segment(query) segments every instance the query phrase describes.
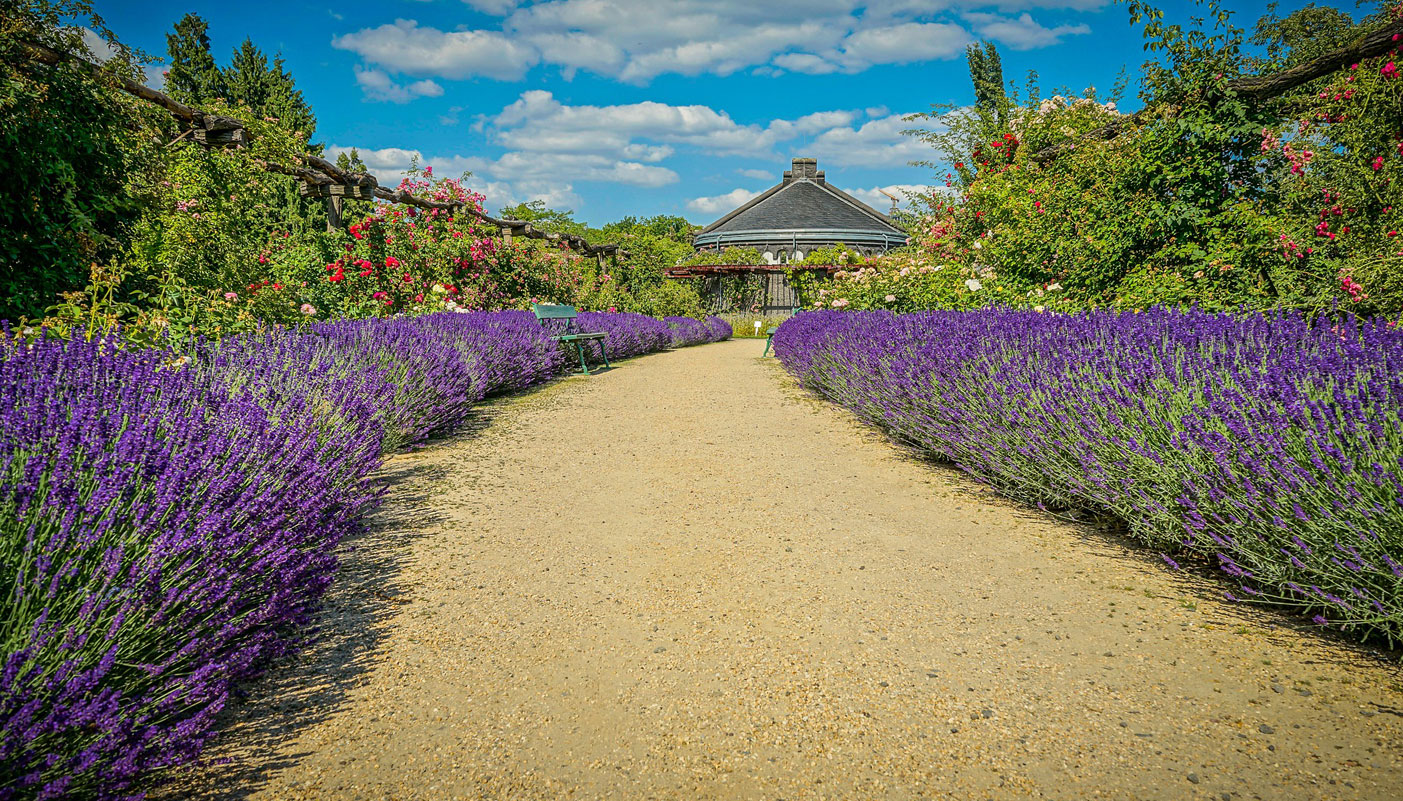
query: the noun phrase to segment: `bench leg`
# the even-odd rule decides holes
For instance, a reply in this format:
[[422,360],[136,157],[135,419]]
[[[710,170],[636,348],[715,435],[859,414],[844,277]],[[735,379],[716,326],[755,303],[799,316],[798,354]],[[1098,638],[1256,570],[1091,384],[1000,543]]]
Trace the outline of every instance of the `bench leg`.
[[767,339],[765,349],[762,358],[768,355],[770,351],[772,342],[772,338],[773,334],[772,333],[769,335],[767,335]]
[[585,375],[589,375],[590,373],[589,369],[588,369],[583,348],[580,342],[578,340],[573,343],[577,351],[580,360],[581,368],[581,372]]
[[608,359],[605,337],[598,340],[601,356],[606,369],[613,369]]

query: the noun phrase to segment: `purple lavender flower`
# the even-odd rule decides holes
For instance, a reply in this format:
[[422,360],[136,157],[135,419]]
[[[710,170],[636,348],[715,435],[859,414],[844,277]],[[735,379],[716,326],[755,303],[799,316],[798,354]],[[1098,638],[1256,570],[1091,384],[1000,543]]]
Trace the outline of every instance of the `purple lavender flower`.
[[[1225,574],[1252,581],[1254,599],[1290,605],[1308,614],[1350,607],[1343,599],[1356,585],[1367,593],[1375,613],[1352,629],[1396,642],[1403,632],[1403,486],[1403,331],[1352,317],[1312,321],[1292,314],[1221,314],[1155,308],[1139,314],[1100,312],[1052,315],[995,308],[972,312],[806,312],[785,322],[773,336],[774,353],[803,385],[850,409],[860,418],[1016,497],[1053,508],[1086,507],[1124,519],[1132,535],[1157,548],[1181,547],[1217,558]],[[1343,555],[1321,560],[1321,548]],[[1365,538],[1359,532],[1395,532]]]
[[[460,424],[482,397],[536,385],[564,372],[566,356],[528,312],[498,312],[319,324],[301,333],[279,332],[197,344],[191,352],[122,349],[113,341],[0,338],[0,502],[0,591],[8,595],[0,626],[0,798],[79,796],[126,798],[154,771],[193,760],[213,734],[213,721],[236,683],[304,644],[307,624],[336,572],[338,545],[381,498],[371,478],[385,453]],[[581,315],[610,334],[624,356],[660,350],[675,344],[667,323],[638,315]],[[695,321],[713,342],[715,325]]]

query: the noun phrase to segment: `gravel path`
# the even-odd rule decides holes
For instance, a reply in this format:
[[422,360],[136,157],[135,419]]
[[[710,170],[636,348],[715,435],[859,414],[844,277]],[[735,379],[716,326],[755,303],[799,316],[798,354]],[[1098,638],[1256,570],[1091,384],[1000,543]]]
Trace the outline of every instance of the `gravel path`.
[[1026,510],[989,494],[955,471],[914,460],[834,407],[805,396],[752,339],[649,356],[488,406],[477,429],[391,461],[391,494],[371,533],[360,539],[328,606],[320,645],[252,687],[216,757],[231,758],[177,784],[178,795],[268,799],[1155,798],[1384,799],[1403,796],[1403,687],[1396,664],[1296,627],[1299,622],[1220,601],[1221,584],[1165,569],[1157,558],[1110,536]]

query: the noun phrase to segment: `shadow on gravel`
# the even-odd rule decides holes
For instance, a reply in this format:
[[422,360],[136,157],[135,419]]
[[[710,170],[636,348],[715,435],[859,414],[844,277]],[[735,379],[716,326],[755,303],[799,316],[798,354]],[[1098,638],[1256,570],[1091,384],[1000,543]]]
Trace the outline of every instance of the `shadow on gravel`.
[[299,761],[306,754],[285,752],[285,744],[334,713],[374,665],[398,606],[410,602],[414,587],[404,585],[398,577],[415,539],[434,533],[444,517],[429,501],[448,473],[444,466],[421,463],[416,452],[481,434],[517,395],[485,400],[461,426],[389,459],[376,477],[387,489],[383,504],[367,518],[365,530],[342,544],[342,565],[317,617],[315,641],[299,654],[270,666],[262,677],[243,686],[222,713],[216,727],[222,734],[207,750],[200,764],[172,771],[148,796],[155,799],[197,799],[201,801],[235,801],[256,793],[274,775]]
[[[921,447],[895,437],[863,420],[855,412],[800,384],[775,359],[772,372],[793,400],[813,408],[839,409],[868,436],[878,439],[892,447],[901,457],[948,478],[950,488],[974,502],[1001,505],[1015,516],[1037,524],[1057,523],[1091,553],[1134,565],[1141,570],[1170,574],[1181,605],[1205,612],[1205,621],[1217,626],[1258,629],[1272,639],[1284,631],[1307,632],[1313,636],[1305,640],[1280,638],[1294,648],[1311,648],[1309,663],[1355,664],[1361,657],[1395,668],[1403,661],[1403,646],[1391,648],[1379,641],[1362,642],[1334,629],[1323,629],[1304,617],[1281,607],[1229,601],[1223,596],[1237,589],[1210,558],[1188,552],[1173,555],[1180,569],[1171,569],[1157,550],[1130,535],[1129,525],[1114,516],[1091,509],[1044,510],[981,482],[952,462]],[[1403,710],[1382,709],[1378,711],[1403,716]]]

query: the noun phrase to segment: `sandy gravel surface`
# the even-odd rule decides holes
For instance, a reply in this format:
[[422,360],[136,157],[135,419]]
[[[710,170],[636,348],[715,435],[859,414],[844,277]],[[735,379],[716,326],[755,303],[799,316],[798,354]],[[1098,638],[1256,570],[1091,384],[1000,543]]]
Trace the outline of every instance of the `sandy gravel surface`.
[[751,339],[654,355],[488,406],[478,427],[390,462],[391,495],[372,532],[358,541],[326,612],[322,644],[252,687],[216,757],[231,759],[179,782],[178,795],[266,799],[672,799],[1143,798],[1386,799],[1403,797],[1403,689],[1397,664],[1295,627],[1299,622],[1220,601],[1223,585],[1164,569],[1158,559],[1117,539],[995,498],[953,470],[915,460],[833,407],[803,394]]

